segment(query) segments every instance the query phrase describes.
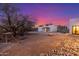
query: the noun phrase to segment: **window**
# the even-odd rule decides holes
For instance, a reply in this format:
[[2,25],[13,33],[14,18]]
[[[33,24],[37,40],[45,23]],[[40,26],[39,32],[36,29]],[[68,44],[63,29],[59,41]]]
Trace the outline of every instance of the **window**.
[[50,28],[48,27],[44,27],[43,30],[45,32],[49,32],[50,30]]
[[73,26],[72,27],[72,34],[79,34],[79,26],[77,25]]

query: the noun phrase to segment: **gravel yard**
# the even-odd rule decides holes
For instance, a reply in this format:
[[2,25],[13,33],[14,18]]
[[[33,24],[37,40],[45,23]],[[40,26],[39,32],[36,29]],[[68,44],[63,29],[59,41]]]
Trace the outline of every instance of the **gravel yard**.
[[[3,48],[4,52],[2,53],[6,53],[6,55],[11,56],[79,56],[79,35],[74,35],[59,33],[36,33],[32,34],[26,35],[24,40],[20,40],[19,42],[13,43],[12,44],[14,45],[9,44],[11,45],[7,45],[11,47],[10,48],[6,50],[7,47]],[[0,47],[0,52],[2,52],[2,51]]]

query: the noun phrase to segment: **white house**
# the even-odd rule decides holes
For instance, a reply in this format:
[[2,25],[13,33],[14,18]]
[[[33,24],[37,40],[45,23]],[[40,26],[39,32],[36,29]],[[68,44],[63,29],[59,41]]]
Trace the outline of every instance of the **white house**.
[[72,18],[74,19],[70,19],[69,22],[69,30],[70,34],[79,34],[79,18]]
[[47,25],[40,25],[38,28],[38,32],[57,32],[57,26],[55,25],[49,24],[45,24]]

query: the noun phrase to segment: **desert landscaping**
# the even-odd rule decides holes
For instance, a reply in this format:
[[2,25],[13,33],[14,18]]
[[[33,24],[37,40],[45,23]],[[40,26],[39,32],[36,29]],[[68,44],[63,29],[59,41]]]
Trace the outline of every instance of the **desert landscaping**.
[[2,55],[9,56],[7,55],[12,56],[78,56],[79,54],[79,35],[73,35],[66,33],[67,34],[59,33],[45,33],[31,32],[33,33],[29,33],[29,35],[26,35],[21,38],[24,40],[20,40],[16,42],[4,44],[2,43],[0,46],[0,55]]
[[[71,7],[73,6],[74,8],[73,8],[73,11],[75,9],[75,11],[74,12],[78,10],[79,11],[78,9],[79,7],[78,7],[79,5],[73,5],[72,4],[71,5],[69,4],[68,6],[67,4],[15,4],[15,3],[14,4],[10,4],[8,3],[6,4],[6,3],[5,4],[0,4],[0,56],[79,56],[79,18],[74,18],[72,17],[70,18],[70,16],[74,16],[74,14],[71,11],[72,9]],[[68,12],[68,14],[65,14],[63,15],[63,13],[64,11],[66,11],[66,13]],[[67,8],[65,9],[65,7],[68,7],[68,10],[66,10]],[[77,9],[74,6],[76,6],[77,7]],[[75,15],[75,16],[78,16],[78,15]],[[70,7],[71,9],[69,9]],[[40,8],[37,8],[40,7]],[[27,14],[30,13],[30,14]],[[54,9],[56,9],[54,10]],[[68,11],[69,10],[69,12]],[[40,12],[38,13],[38,12]],[[70,14],[69,13],[70,12]],[[50,8],[49,8],[50,7]],[[30,9],[31,8],[31,9]],[[61,10],[60,9],[61,9]],[[45,12],[44,12],[45,11]],[[63,12],[62,12],[63,11]],[[43,12],[44,12],[44,13]],[[79,14],[79,13],[78,14]],[[72,15],[71,14],[72,14]],[[56,17],[55,17],[56,16]]]

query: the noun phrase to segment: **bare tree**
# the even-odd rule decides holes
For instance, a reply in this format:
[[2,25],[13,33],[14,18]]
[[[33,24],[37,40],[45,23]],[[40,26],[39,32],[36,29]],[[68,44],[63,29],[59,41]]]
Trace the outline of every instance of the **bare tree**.
[[[24,33],[24,32],[29,30],[32,29],[32,28],[35,24],[35,22],[31,21],[29,17],[26,17],[22,15],[19,15],[18,10],[17,8],[9,4],[3,4],[2,9],[2,10],[4,17],[3,16],[4,20],[2,25],[0,25],[0,27],[6,30],[6,32],[12,32],[12,33],[14,37],[18,34],[16,33],[19,32]],[[19,17],[20,17],[20,18],[19,19]]]
[[63,33],[68,33],[69,31],[68,27],[67,26],[63,26],[59,25],[57,28],[57,31]]
[[16,29],[15,22],[12,21],[16,20],[17,22],[17,8],[14,7],[8,4],[3,4],[2,9],[3,14],[5,18],[4,19],[5,23],[4,21],[2,25],[0,25],[0,27],[4,28],[7,32],[12,32],[15,37],[16,33]]

